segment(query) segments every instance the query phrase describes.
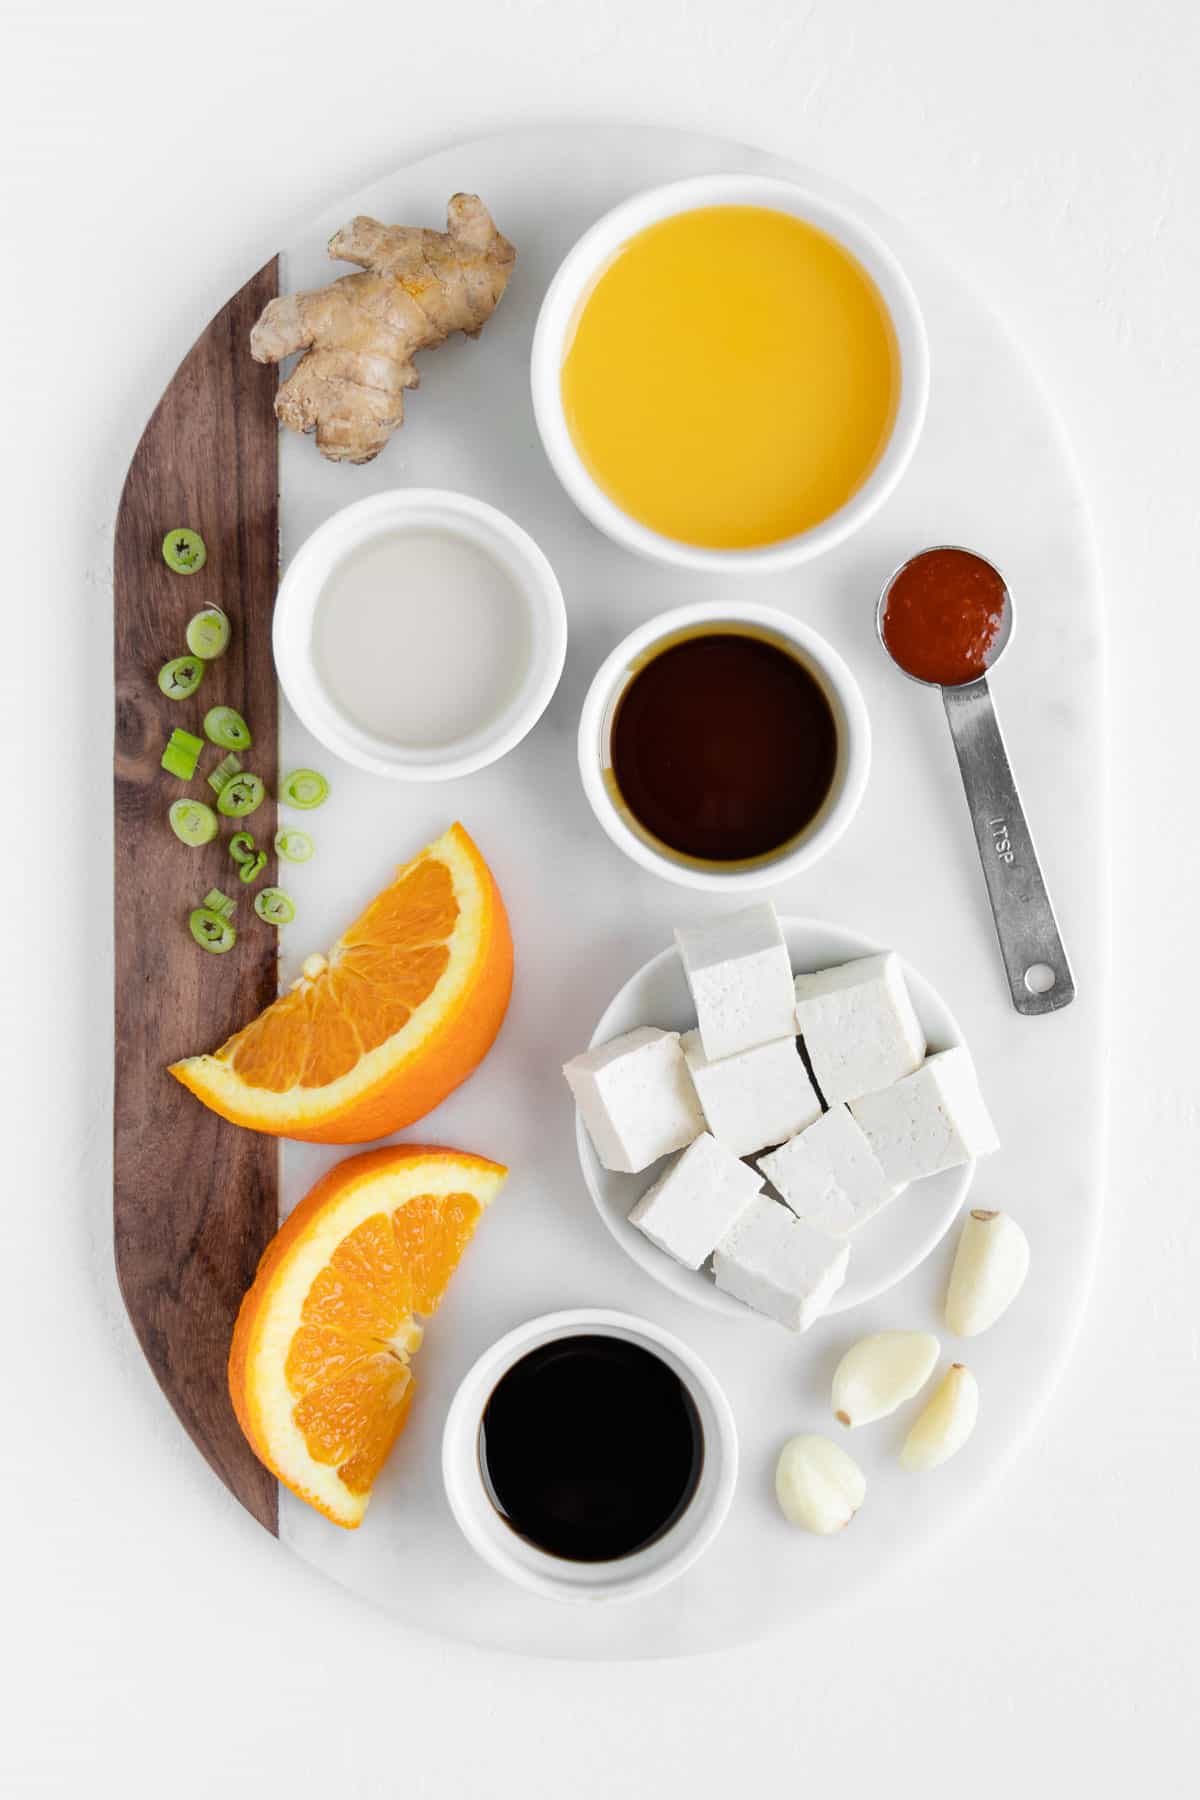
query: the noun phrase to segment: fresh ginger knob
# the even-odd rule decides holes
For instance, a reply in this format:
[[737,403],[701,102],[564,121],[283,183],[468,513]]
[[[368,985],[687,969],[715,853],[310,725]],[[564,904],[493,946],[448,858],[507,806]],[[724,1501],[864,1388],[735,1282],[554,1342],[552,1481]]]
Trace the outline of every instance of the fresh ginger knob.
[[416,227],[386,226],[368,217],[356,217],[330,240],[329,256],[358,264],[363,272],[342,277],[323,288],[271,300],[251,332],[251,355],[260,363],[276,363],[299,350],[306,352],[276,393],[275,412],[282,423],[301,433],[315,432],[318,449],[329,460],[362,463],[372,460],[403,421],[403,392],[420,381],[412,359],[418,351],[439,346],[455,330],[477,337],[501,298],[515,262],[516,250],[496,229],[488,210],[477,196],[459,193],[449,201],[446,233]]

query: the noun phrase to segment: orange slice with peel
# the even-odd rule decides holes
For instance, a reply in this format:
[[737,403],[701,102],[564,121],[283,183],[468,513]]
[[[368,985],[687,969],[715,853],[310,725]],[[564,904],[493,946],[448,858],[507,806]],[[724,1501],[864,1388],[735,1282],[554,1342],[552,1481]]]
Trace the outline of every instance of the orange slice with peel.
[[229,1388],[238,1421],[257,1457],[292,1491],[342,1527],[358,1527],[373,1485],[408,1416],[414,1388],[411,1362],[423,1339],[418,1317],[433,1315],[476,1225],[506,1178],[507,1169],[486,1159],[450,1149],[403,1145],[366,1152],[340,1161],[303,1199],[267,1247],[238,1315],[228,1364]]
[[512,942],[504,905],[489,868],[463,827],[457,824],[409,863],[324,956],[309,957],[300,980],[213,1054],[194,1056],[171,1066],[171,1073],[214,1111],[235,1123],[269,1134],[310,1141],[356,1143],[383,1137],[423,1117],[472,1072],[493,1043],[508,1005],[512,979]]

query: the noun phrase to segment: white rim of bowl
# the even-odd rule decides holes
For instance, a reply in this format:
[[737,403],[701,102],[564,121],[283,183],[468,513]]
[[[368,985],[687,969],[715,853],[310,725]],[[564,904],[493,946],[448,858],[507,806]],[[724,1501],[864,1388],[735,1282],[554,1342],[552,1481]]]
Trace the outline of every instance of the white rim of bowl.
[[[777,609],[736,601],[699,603],[663,613],[637,627],[612,650],[593,678],[581,710],[577,742],[581,781],[593,813],[612,842],[636,863],[678,885],[722,894],[749,891],[777,883],[813,865],[840,839],[859,809],[867,784],[871,759],[870,718],[858,682],[844,659],[819,633]],[[659,640],[696,625],[758,626],[792,645],[819,680],[834,710],[839,740],[839,765],[832,790],[820,813],[795,844],[748,868],[733,866],[727,871],[674,859],[636,831],[615,804],[604,778],[604,738],[610,713],[631,674],[631,663]]]
[[[640,192],[615,207],[592,225],[566,254],[547,290],[536,323],[531,356],[531,387],[535,418],[547,457],[565,490],[587,518],[614,541],[651,559],[706,572],[762,572],[795,566],[841,543],[864,524],[888,498],[906,470],[920,437],[928,407],[930,356],[923,316],[910,280],[890,246],[852,208],[798,184],[770,176],[719,174],[697,177]],[[892,430],[882,454],[862,486],[833,515],[807,531],[774,544],[741,550],[708,549],[668,538],[627,515],[592,478],[574,445],[562,407],[561,372],[565,340],[585,295],[622,244],[653,223],[707,205],[758,204],[799,216],[828,233],[864,267],[881,294],[896,336],[901,374],[900,398]]]
[[[592,1604],[647,1595],[669,1584],[697,1561],[718,1535],[731,1507],[738,1474],[738,1437],[732,1407],[708,1365],[684,1341],[641,1317],[609,1309],[575,1308],[541,1316],[516,1327],[484,1351],[464,1377],[453,1397],[443,1432],[442,1469],[446,1495],[457,1524],[476,1553],[496,1571],[529,1590],[553,1599]],[[686,1385],[699,1413],[704,1434],[704,1459],[699,1484],[685,1511],[668,1531],[645,1549],[609,1563],[573,1563],[542,1552],[507,1526],[488,1496],[479,1463],[479,1429],[488,1398],[504,1374],[529,1351],[560,1338],[582,1334],[606,1335],[643,1344],[668,1365]]]
[[[454,490],[413,487],[369,496],[340,509],[309,535],[289,563],[276,598],[272,638],[276,670],[289,703],[313,735],[332,753],[359,767],[400,780],[446,780],[480,770],[514,749],[538,721],[556,690],[564,665],[567,640],[566,612],[559,583],[544,552],[521,526],[494,506]],[[520,689],[499,717],[470,735],[434,749],[407,748],[371,734],[352,722],[334,703],[317,676],[312,657],[312,619],[325,582],[345,557],[388,529],[435,528],[455,533],[493,556],[510,575],[529,611],[530,662]]]

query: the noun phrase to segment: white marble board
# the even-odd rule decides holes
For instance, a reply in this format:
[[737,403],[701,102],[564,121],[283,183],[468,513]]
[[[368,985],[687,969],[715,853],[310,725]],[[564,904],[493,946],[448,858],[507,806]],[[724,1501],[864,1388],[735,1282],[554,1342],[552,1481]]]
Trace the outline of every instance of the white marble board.
[[[895,1465],[902,1416],[855,1435],[853,1450],[868,1474],[868,1500],[851,1531],[829,1542],[790,1531],[775,1513],[770,1477],[779,1443],[798,1429],[829,1429],[828,1378],[843,1348],[865,1330],[905,1325],[935,1329],[955,1233],[891,1293],[824,1322],[802,1339],[704,1309],[662,1289],[622,1253],[596,1215],[577,1166],[572,1108],[558,1065],[587,1042],[604,1006],[637,966],[669,942],[672,925],[713,916],[723,902],[668,886],[625,860],[595,825],[578,782],[574,739],[579,707],[597,663],[634,624],[670,606],[726,594],[729,582],[641,563],[587,525],[561,491],[540,450],[527,389],[528,350],[541,294],[562,253],[599,213],[642,186],[727,168],[781,174],[833,192],[827,180],[737,144],[639,127],[576,126],[506,134],[444,151],[338,203],[285,250],[283,286],[314,286],[343,271],[325,260],[325,240],[354,213],[439,225],[454,190],[480,191],[520,254],[504,303],[476,344],[459,338],[425,359],[406,425],[376,462],[360,469],[323,463],[310,441],[284,436],[281,460],[283,564],[312,529],[344,503],[391,486],[440,485],[473,493],[512,513],[548,553],[563,586],[571,628],[565,675],[547,714],[516,753],[464,781],[416,788],[335,766],[283,707],[281,759],[328,768],[335,795],[309,822],[320,854],[287,874],[301,918],[284,936],[284,982],[309,950],[324,946],[401,862],[458,816],[477,838],[503,889],[513,921],[518,970],[512,1009],[491,1057],[466,1086],[406,1136],[474,1149],[510,1164],[513,1176],[468,1253],[425,1340],[413,1416],[357,1533],[343,1533],[282,1492],[280,1541],[346,1586],[422,1631],[518,1653],[580,1659],[678,1656],[724,1648],[776,1630],[809,1634],[819,1617],[964,1517],[1028,1436],[1067,1357],[1088,1288],[1100,1218],[1108,950],[1104,662],[1097,572],[1084,497],[1051,400],[995,315],[952,271],[953,256],[918,244],[859,199],[907,264],[926,314],[934,366],[929,420],[911,470],[881,513],[854,539],[800,571],[753,578],[754,598],[792,611],[826,634],[855,668],[872,716],[876,757],[864,806],[848,834],[817,868],[770,891],[781,912],[811,914],[896,947],[944,994],[975,1054],[1004,1148],[978,1171],[971,1202],[1008,1207],[1026,1227],[1034,1253],[1028,1286],[1003,1324],[968,1347],[983,1390],[980,1424],[968,1449],[936,1475],[907,1477]],[[583,1609],[521,1593],[480,1563],[458,1534],[441,1491],[438,1450],[445,1412],[460,1377],[486,1344],[532,1314],[583,1304],[624,1308],[675,1330],[710,1361],[734,1404],[743,1468],[731,1518],[713,1550],[674,1586],[642,1602]],[[1002,565],[1015,592],[1019,630],[992,684],[1079,986],[1077,1002],[1058,1014],[1023,1020],[1011,1008],[940,701],[893,672],[874,638],[873,603],[885,574],[917,547],[944,540],[973,546]],[[288,1210],[342,1151],[285,1145],[282,1202]]]

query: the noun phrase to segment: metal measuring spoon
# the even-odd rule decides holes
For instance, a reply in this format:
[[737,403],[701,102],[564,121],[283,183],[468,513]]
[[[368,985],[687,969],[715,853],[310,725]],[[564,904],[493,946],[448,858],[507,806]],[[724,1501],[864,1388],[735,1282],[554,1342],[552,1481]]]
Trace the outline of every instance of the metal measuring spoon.
[[[888,600],[899,577],[931,550],[960,549],[956,546],[933,546],[909,559],[892,573],[880,594],[876,612],[876,631],[887,655],[907,678],[925,687],[940,687],[967,801],[1014,1007],[1020,1014],[1035,1015],[1061,1009],[1075,998],[1075,983],[1035,851],[989,691],[986,674],[957,685],[944,685],[913,674],[894,656],[883,631]],[[987,662],[989,673],[1011,641],[1014,622],[1013,600],[1004,577],[985,559],[965,551],[994,572],[1004,592],[1002,619]]]

